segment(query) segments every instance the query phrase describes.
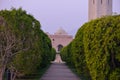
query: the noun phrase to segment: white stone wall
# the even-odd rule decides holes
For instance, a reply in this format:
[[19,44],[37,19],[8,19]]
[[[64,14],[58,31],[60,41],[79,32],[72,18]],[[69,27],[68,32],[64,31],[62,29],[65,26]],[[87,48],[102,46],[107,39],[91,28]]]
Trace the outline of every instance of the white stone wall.
[[112,15],[112,0],[89,0],[88,3],[89,1],[88,6],[89,4],[88,9],[89,9],[88,13],[89,11],[88,16],[89,16],[88,19],[89,21],[93,19],[94,19],[107,15]]

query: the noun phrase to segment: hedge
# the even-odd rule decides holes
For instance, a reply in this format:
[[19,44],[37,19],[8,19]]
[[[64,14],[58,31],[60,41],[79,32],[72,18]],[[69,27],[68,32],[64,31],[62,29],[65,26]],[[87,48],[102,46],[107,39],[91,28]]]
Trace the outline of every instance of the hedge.
[[[120,16],[118,15],[114,16],[108,16],[96,19],[86,23],[79,29],[76,35],[74,40],[72,42],[72,46],[70,50],[69,52],[63,49],[62,54],[60,55],[64,56],[65,54],[69,54],[69,53],[70,51],[72,55],[72,59],[71,57],[67,57],[71,59],[66,59],[67,63],[68,62],[72,61],[74,64],[75,68],[79,74],[85,76],[83,77],[88,77],[88,80],[90,79],[95,80],[120,80]],[[68,49],[69,49],[69,45],[65,48]],[[67,61],[68,60],[70,61]]]
[[[2,25],[0,22],[0,41],[1,53],[0,54],[2,54],[9,57],[0,56],[0,60],[1,62],[4,57],[6,59],[7,63],[5,64],[0,63],[0,68],[1,70],[3,65],[4,65],[7,70],[8,68],[11,72],[12,75],[12,73],[15,75],[19,77],[20,76],[28,75],[29,74],[36,73],[45,67],[50,64],[50,62],[53,58],[55,55],[55,50],[52,49],[51,41],[50,40],[46,34],[41,30],[41,27],[39,21],[35,19],[32,15],[26,13],[26,11],[25,11],[20,8],[21,9],[15,10],[17,9],[5,10],[0,11],[0,18],[2,18],[4,19],[0,21],[4,23]],[[8,41],[11,37],[11,39],[9,42],[10,44],[12,40],[12,36],[13,37],[15,38],[15,42],[11,45],[13,45],[15,46],[11,46],[9,52],[7,53],[5,53],[5,51],[3,47],[1,47],[2,46],[6,47],[5,48],[9,47],[6,45],[10,45],[8,43]],[[10,38],[8,39],[6,38],[7,35]],[[6,34],[3,34],[4,33]],[[9,34],[11,35],[8,35]]]

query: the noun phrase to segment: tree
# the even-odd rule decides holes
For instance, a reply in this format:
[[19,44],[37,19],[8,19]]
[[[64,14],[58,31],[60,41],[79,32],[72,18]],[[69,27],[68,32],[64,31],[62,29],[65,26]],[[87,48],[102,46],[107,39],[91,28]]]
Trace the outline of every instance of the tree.
[[[120,80],[120,15],[116,15],[114,16],[107,16],[93,20],[89,22],[84,24],[78,31],[76,35],[74,40],[72,42],[72,47],[70,50],[69,44],[67,47],[63,48],[63,50],[62,55],[64,59],[64,56],[67,63],[68,61],[66,60],[73,61],[75,68],[80,75],[82,74],[84,76],[89,78],[87,80],[90,78],[93,80]],[[69,52],[67,51],[69,48],[71,53],[72,51],[72,57],[74,58],[68,57]],[[68,58],[70,59],[67,59]]]
[[118,74],[120,74],[120,57],[120,49],[119,51],[120,45],[119,47],[120,39],[120,25],[119,20],[120,22],[120,16],[118,15],[114,16],[109,16],[94,20],[89,22],[83,26],[85,28],[84,31],[83,43],[84,43],[85,58],[87,63],[88,69],[89,67],[90,74],[92,78],[92,80],[110,80],[112,75],[112,79],[114,79],[119,80],[120,78]]
[[21,48],[22,44],[21,40],[14,35],[14,31],[13,33],[12,30],[10,28],[11,25],[7,24],[7,23],[2,16],[1,18],[0,16],[0,23],[1,21],[0,26],[0,56],[1,54],[0,59],[0,80],[2,80],[3,75],[7,65],[11,60],[13,56],[17,54],[19,52],[23,50],[26,50],[24,49],[22,47]]
[[4,10],[0,11],[0,17],[1,15],[0,24],[0,55],[1,53],[0,59],[1,63],[0,64],[0,68],[1,72],[0,73],[1,75],[0,80],[2,80],[2,77],[4,73],[5,69],[9,69],[11,73],[11,80],[14,80],[16,76],[19,77],[19,76],[23,76],[28,75],[33,73],[37,73],[37,72],[45,67],[50,64],[50,60],[52,59],[55,54],[54,50],[52,50],[51,42],[47,35],[40,29],[41,27],[39,21],[35,19],[32,15],[27,14],[25,10],[24,12],[21,8],[17,10],[16,9],[8,10]]

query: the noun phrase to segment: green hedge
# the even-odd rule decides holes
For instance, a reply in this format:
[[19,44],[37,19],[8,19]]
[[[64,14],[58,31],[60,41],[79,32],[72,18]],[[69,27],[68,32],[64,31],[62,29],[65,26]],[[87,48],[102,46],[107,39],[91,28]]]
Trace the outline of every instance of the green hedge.
[[71,50],[72,44],[71,42],[68,46],[63,48],[61,52],[61,56],[63,61],[66,61],[68,65],[71,65],[69,66],[74,67],[74,64],[72,60],[71,62],[72,58],[72,54]]
[[[70,58],[69,63],[70,61],[74,62],[75,66],[75,68],[78,72],[81,75],[85,76],[89,78],[91,77],[92,80],[119,80],[120,78],[120,17],[119,15],[117,16],[109,16],[105,17],[90,21],[90,22],[84,24],[78,31],[75,38],[72,42],[72,48],[70,49],[72,53],[72,58]],[[62,54],[62,55],[69,54],[66,50],[66,52],[64,52],[64,48]],[[68,46],[65,48],[69,48],[69,46]]]
[[[55,50],[52,49],[51,41],[50,40],[46,34],[41,30],[41,27],[39,21],[38,21],[32,16],[28,14],[20,8],[21,9],[15,10],[17,9],[8,10],[4,10],[0,11],[0,15],[3,19],[4,17],[5,23],[7,25],[0,25],[0,32],[10,31],[10,35],[11,33],[14,37],[15,36],[16,41],[19,40],[19,42],[18,43],[14,43],[15,47],[11,48],[10,52],[11,51],[13,53],[18,52],[15,55],[10,58],[7,64],[6,68],[10,69],[12,71],[17,72],[17,76],[22,76],[34,73],[36,73],[42,69],[43,68],[48,66],[55,55]],[[7,43],[7,39],[6,41],[0,41],[2,43]],[[0,38],[1,40],[4,39],[4,36]],[[1,44],[2,46],[6,46],[6,44]],[[1,56],[0,59],[1,61]],[[0,64],[1,66],[1,62]]]

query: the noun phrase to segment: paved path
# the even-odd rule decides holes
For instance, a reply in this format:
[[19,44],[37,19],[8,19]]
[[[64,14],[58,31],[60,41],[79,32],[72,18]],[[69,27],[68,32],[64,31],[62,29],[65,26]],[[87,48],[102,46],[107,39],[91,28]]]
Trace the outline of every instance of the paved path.
[[73,74],[69,68],[64,64],[66,63],[52,63],[50,67],[47,71],[42,77],[40,80],[80,80],[79,77],[78,77],[74,74]]

